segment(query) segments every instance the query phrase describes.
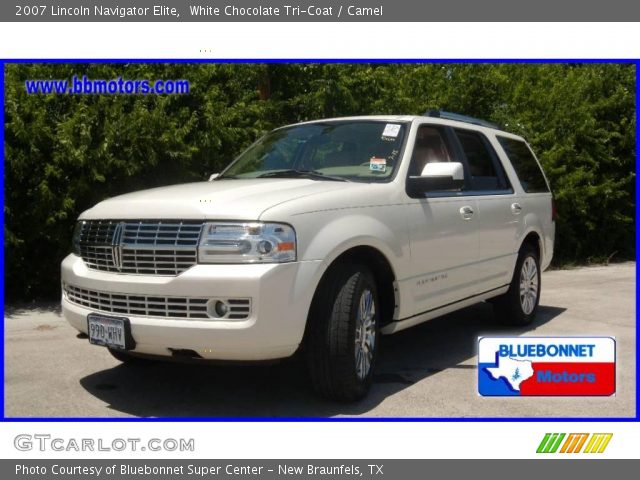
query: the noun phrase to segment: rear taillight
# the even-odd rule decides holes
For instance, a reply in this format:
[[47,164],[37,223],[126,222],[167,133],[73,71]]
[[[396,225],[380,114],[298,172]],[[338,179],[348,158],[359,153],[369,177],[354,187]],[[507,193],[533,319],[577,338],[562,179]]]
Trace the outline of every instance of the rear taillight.
[[551,203],[552,217],[552,221],[556,221],[556,220],[558,216],[556,203],[554,198],[552,196]]

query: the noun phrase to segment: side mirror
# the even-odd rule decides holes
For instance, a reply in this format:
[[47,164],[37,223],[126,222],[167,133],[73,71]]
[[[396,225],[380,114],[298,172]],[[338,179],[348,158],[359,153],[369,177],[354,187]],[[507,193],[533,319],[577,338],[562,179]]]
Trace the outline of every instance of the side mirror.
[[464,185],[464,173],[463,164],[456,162],[435,162],[426,164],[420,176],[409,176],[407,183],[407,190],[410,196],[415,197],[422,197],[426,192],[441,191],[460,191]]
[[218,173],[213,173],[215,174],[211,174],[209,178],[209,181],[212,181],[217,178],[220,174]]

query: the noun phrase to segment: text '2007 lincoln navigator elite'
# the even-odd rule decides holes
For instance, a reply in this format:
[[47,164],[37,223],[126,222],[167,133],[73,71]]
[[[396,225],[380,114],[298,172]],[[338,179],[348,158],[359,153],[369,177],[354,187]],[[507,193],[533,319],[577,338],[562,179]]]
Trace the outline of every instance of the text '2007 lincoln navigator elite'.
[[547,181],[531,149],[521,137],[500,130],[480,120],[433,111],[428,116],[375,116],[319,120],[276,129],[257,141],[211,181],[144,190],[103,201],[81,215],[73,235],[73,252],[62,263],[62,309],[69,323],[123,362],[176,357],[204,360],[257,361],[287,358],[300,350],[307,357],[312,381],[318,392],[333,399],[351,400],[363,397],[371,385],[381,334],[390,334],[480,301],[491,300],[497,315],[511,325],[525,325],[535,316],[540,296],[541,273],[552,260],[555,228],[553,200]]

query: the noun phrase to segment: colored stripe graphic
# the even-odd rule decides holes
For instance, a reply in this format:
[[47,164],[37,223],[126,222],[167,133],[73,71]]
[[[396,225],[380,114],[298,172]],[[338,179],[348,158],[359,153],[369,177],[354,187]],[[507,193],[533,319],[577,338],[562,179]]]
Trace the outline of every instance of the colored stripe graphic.
[[536,451],[536,453],[543,453],[544,447],[546,444],[548,440],[551,435],[550,433],[546,433]]
[[551,435],[550,433],[546,433],[542,441],[538,447],[536,453],[543,453],[544,447],[546,444],[548,440]]
[[592,436],[583,453],[603,453],[610,441],[612,437],[613,433],[594,433]]
[[589,435],[587,434],[581,434],[579,435],[583,435],[577,446],[575,448],[573,452],[574,453],[580,453],[581,450],[587,439]]
[[542,441],[537,450],[537,453],[555,453],[566,435],[565,433],[546,433]]
[[602,445],[598,451],[598,453],[603,453],[606,448],[608,445],[613,435],[612,433],[606,433],[608,434],[604,434],[606,438]]
[[[562,433],[546,433],[538,447],[536,453],[548,454],[559,453],[603,453],[607,447],[613,435],[612,433],[572,433],[568,434]],[[563,445],[558,452],[558,450],[561,444]],[[567,437],[564,443],[561,442]],[[586,442],[586,447],[582,450]]]
[[579,453],[586,440],[590,435],[587,433],[571,433],[561,448],[560,453]]

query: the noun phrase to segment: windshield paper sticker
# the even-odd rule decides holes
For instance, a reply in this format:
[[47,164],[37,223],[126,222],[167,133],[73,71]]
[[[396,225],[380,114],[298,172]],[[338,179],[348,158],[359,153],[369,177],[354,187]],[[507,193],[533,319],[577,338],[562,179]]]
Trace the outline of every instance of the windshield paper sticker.
[[384,173],[386,170],[386,159],[383,158],[373,157],[370,160],[369,166],[371,171],[373,172],[377,172]]
[[401,125],[397,124],[386,124],[385,128],[382,134],[382,137],[395,138],[397,137],[400,131]]

